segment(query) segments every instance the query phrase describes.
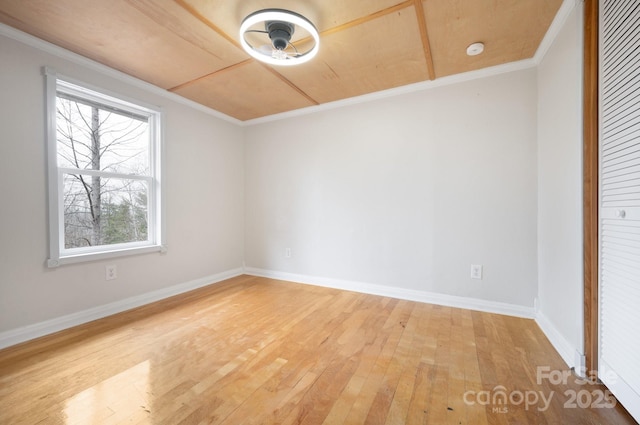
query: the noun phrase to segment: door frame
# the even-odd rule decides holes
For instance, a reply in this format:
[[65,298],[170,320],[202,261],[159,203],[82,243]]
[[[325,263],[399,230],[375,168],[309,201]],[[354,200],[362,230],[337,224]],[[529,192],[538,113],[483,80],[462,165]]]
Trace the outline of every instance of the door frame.
[[598,153],[599,135],[599,116],[598,112],[599,90],[599,0],[585,0],[584,4],[583,101],[583,239],[584,293],[584,345],[586,376],[595,378],[598,367],[598,330],[599,322],[598,318],[599,290],[599,238],[598,234],[599,216],[599,157]]

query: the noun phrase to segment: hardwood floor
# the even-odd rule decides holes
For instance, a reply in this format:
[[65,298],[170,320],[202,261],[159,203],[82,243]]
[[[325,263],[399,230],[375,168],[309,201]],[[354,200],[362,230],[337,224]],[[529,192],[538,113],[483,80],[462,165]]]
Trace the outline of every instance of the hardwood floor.
[[325,424],[635,424],[619,404],[612,408],[579,408],[583,405],[606,405],[610,400],[598,400],[605,388],[589,384],[580,385],[573,375],[561,375],[566,366],[532,320],[458,309],[240,275],[234,279],[0,351],[0,424]]

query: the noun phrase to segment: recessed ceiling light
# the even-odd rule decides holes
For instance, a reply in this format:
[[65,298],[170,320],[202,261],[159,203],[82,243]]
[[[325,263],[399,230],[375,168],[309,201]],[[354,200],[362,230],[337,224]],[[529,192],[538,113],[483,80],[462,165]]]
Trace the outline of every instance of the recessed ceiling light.
[[472,56],[478,55],[482,53],[484,49],[484,44],[481,42],[477,42],[472,44],[467,47],[467,55]]
[[[240,28],[240,42],[244,50],[252,57],[263,62],[274,65],[295,65],[309,61],[316,55],[319,49],[319,33],[313,24],[305,17],[297,13],[281,9],[264,9],[248,15],[243,21]],[[302,52],[291,43],[291,38],[297,27],[303,29],[313,41],[313,46]],[[263,35],[264,43],[256,47],[258,38],[252,38],[254,45],[247,41],[247,36],[250,32],[259,35]],[[304,33],[302,38],[307,37]]]

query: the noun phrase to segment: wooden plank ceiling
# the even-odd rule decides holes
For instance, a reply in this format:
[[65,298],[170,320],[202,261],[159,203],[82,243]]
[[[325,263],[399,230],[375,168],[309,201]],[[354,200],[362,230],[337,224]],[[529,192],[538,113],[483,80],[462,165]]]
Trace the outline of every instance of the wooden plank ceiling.
[[[437,78],[533,57],[563,0],[375,0],[360,1],[324,0],[0,0],[0,22],[87,57],[243,121]],[[311,62],[294,67],[269,66],[254,60],[241,49],[237,38],[240,24],[246,15],[263,8],[283,8],[302,14],[312,21],[321,33],[320,52]],[[485,52],[477,57],[466,56],[466,47],[477,40],[485,43]]]

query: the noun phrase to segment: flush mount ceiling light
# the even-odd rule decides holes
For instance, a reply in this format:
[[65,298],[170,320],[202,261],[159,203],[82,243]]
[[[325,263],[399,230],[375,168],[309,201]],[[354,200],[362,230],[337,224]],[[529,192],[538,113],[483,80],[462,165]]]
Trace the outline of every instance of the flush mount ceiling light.
[[483,52],[484,48],[484,44],[481,42],[477,42],[472,44],[467,47],[467,55],[471,56],[475,56],[480,54]]
[[[245,51],[254,58],[263,62],[273,65],[294,65],[306,62],[313,58],[319,50],[319,33],[313,24],[303,16],[291,11],[280,9],[264,9],[248,15],[243,21],[240,28],[240,42]],[[291,41],[296,29],[302,30],[296,34],[297,38],[296,45]]]

